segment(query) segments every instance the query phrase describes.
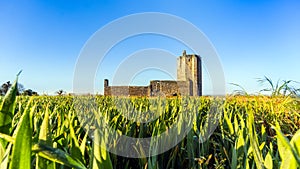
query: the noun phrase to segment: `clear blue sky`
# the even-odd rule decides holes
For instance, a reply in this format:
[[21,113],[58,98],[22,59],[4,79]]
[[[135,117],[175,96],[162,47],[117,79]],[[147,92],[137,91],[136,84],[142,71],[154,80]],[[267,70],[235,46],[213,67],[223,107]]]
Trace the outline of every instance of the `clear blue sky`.
[[[235,88],[228,83],[237,83],[243,86],[250,92],[258,91],[260,86],[256,83],[256,78],[267,76],[274,80],[280,79],[300,81],[300,1],[282,0],[251,0],[247,1],[237,0],[182,0],[178,1],[170,0],[132,0],[128,1],[122,0],[117,1],[101,0],[97,1],[87,0],[53,0],[49,1],[37,0],[26,1],[2,0],[0,6],[0,84],[9,80],[13,81],[17,72],[24,69],[19,81],[26,87],[37,91],[41,94],[45,93],[52,94],[60,88],[72,93],[73,75],[77,59],[81,49],[90,36],[106,24],[118,18],[131,14],[145,12],[160,12],[172,14],[183,18],[192,23],[205,33],[217,50],[224,70],[227,92],[229,93]],[[119,61],[136,50],[153,47],[164,48],[177,55],[181,54],[182,50],[179,45],[166,39],[153,36],[154,37],[138,37],[121,43],[109,56],[108,60]],[[103,92],[103,78],[112,78],[112,70],[119,64],[99,68],[96,80],[96,92]],[[141,85],[146,84],[149,79],[157,78],[153,75],[158,75],[157,79],[172,78],[170,75],[149,71],[133,80],[132,84]],[[136,43],[140,41],[146,43]]]

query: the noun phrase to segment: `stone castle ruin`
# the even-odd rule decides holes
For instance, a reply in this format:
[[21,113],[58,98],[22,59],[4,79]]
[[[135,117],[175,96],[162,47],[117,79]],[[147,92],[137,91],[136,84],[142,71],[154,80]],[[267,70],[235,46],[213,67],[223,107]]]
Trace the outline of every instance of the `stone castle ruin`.
[[193,54],[188,56],[184,50],[182,56],[177,58],[177,81],[167,80],[154,80],[150,81],[150,86],[109,86],[108,78],[104,80],[104,95],[109,96],[164,96],[168,97],[181,95],[182,96],[202,96],[202,77],[201,60],[200,56]]

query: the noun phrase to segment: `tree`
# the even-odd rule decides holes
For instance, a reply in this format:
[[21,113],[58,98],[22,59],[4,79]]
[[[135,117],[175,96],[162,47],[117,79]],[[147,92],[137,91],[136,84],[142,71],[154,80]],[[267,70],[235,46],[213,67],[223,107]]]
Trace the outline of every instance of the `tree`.
[[[24,85],[20,83],[18,83],[17,86],[18,86],[17,95],[22,95],[29,96],[38,95],[38,93],[30,89],[25,89]],[[3,83],[0,88],[0,95],[5,95],[9,89],[12,85],[10,82],[11,81],[6,81],[8,82]]]
[[[7,82],[2,84],[0,90],[0,95],[5,95],[9,89],[12,85],[9,80],[8,82],[7,80]],[[18,95],[22,94],[25,89],[24,85],[23,85],[19,83],[16,85],[18,86],[17,95]]]
[[38,96],[38,93],[34,91],[31,89],[27,89],[23,91],[25,92],[22,93],[22,95],[27,96]]
[[21,95],[25,90],[25,89],[24,85],[23,85],[19,83],[17,84],[18,88],[17,95]]
[[57,91],[56,94],[58,94],[60,96],[66,93],[66,92],[61,89]]
[[6,81],[8,82],[2,84],[1,89],[1,95],[5,95],[10,87],[11,87],[12,83],[11,85],[10,81]]

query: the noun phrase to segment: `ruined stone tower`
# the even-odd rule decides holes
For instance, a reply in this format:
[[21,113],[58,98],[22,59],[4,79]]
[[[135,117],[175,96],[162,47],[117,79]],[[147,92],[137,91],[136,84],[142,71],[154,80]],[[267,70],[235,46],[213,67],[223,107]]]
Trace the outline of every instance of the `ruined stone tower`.
[[186,82],[188,86],[188,90],[186,94],[192,96],[201,96],[202,94],[202,75],[201,62],[201,58],[197,55],[193,54],[191,55],[187,55],[185,50],[184,49],[182,56],[178,57],[177,60],[177,81],[184,81]]
[[183,51],[183,54],[177,60],[177,81],[165,80],[154,80],[150,81],[150,86],[109,86],[109,82],[106,78],[104,81],[104,95],[125,96],[167,96],[165,97],[174,96],[179,96],[177,95],[186,96],[202,96],[202,79],[201,58],[197,55],[193,54],[189,55],[186,54],[186,51]]

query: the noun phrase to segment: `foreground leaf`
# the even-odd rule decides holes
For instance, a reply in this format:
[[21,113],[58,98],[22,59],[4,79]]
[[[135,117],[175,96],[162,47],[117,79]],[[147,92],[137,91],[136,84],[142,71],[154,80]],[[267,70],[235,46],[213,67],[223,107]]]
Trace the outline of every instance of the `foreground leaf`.
[[16,95],[18,90],[17,87],[18,79],[18,75],[22,72],[19,72],[13,84],[9,89],[6,94],[0,106],[0,132],[6,134],[10,134],[11,130],[11,124],[13,116],[14,104],[14,103],[16,99]]
[[[17,91],[18,90],[17,87],[18,77],[21,72],[21,70],[17,75],[16,79],[15,81],[6,94],[0,106],[0,133],[2,133],[10,135],[11,133],[12,128],[12,124],[13,114]],[[2,159],[4,155],[7,142],[1,138],[0,139],[0,159]]]
[[72,167],[76,169],[86,169],[86,167],[79,161],[70,156],[69,154],[59,149],[53,148],[47,145],[46,145],[39,143],[37,144],[36,144],[32,147],[32,151],[36,152],[40,156],[49,160],[65,165],[69,167]]
[[[23,114],[18,125],[14,134],[16,135],[15,140],[12,151],[12,155],[10,164],[10,168],[13,169],[30,169],[31,167],[31,154],[32,134],[32,129],[30,121],[30,113],[29,108],[30,102],[29,102],[26,109]],[[31,111],[34,111],[35,107],[35,106],[31,108]]]
[[296,168],[300,166],[300,155],[297,151],[300,147],[300,130],[295,134],[291,141],[291,143],[289,143],[288,139],[284,136],[280,129],[280,127],[278,123],[277,122],[276,127],[273,127],[276,131],[277,136],[278,148],[280,156],[282,160],[282,162],[280,168]]

